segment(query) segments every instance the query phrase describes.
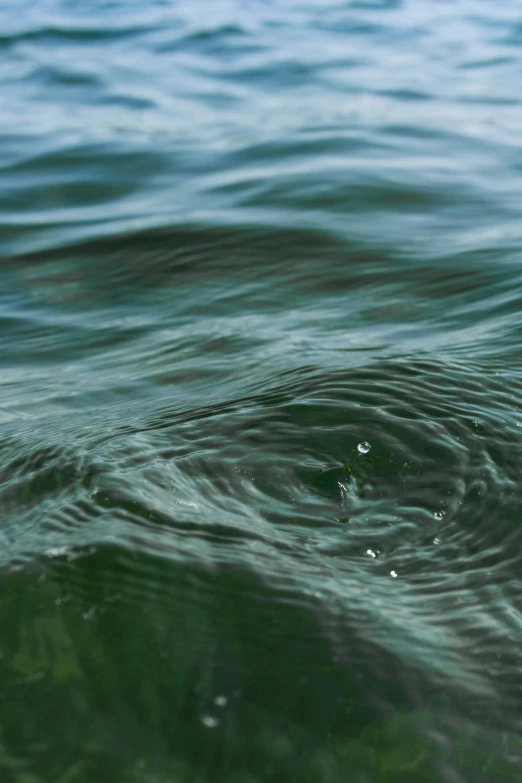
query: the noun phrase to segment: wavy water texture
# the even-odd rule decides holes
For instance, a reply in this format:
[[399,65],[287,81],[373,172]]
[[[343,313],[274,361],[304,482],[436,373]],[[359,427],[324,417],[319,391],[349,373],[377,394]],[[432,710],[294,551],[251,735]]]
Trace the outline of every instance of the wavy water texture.
[[1,87],[0,248],[2,252],[0,416],[0,577],[3,590],[0,654],[0,776],[8,783],[343,782],[366,783],[490,783],[520,779],[522,764],[520,466],[522,462],[522,419],[519,125],[520,16],[516,3],[338,2],[180,3],[93,2],[78,8],[64,0],[41,0],[0,10]]

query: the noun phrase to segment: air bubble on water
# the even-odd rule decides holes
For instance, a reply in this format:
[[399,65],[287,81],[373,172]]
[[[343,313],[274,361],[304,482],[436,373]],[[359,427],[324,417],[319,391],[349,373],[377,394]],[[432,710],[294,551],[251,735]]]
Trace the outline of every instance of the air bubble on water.
[[369,549],[366,552],[366,554],[373,558],[376,558],[376,554],[373,550]]
[[362,442],[358,444],[357,448],[359,453],[363,454],[367,454],[370,450],[371,446],[369,442]]
[[218,695],[214,700],[214,704],[217,706],[221,707],[225,707],[227,705],[228,701],[225,695]]
[[390,573],[390,575],[394,578],[396,578],[398,575],[396,571],[392,570]]
[[434,514],[434,518],[438,521],[442,521],[444,517],[444,512],[440,511],[436,511]]
[[206,728],[214,728],[219,724],[219,720],[215,717],[210,715],[206,715],[201,718],[201,721]]

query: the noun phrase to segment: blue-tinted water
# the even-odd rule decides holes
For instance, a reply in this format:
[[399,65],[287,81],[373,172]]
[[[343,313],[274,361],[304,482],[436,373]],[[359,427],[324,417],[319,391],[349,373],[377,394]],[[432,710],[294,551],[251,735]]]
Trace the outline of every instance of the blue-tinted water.
[[522,128],[522,15],[516,2],[364,2],[269,0],[206,2],[7,2],[0,9],[0,250],[2,254],[0,416],[0,585],[0,780],[9,783],[302,783],[498,783],[522,776],[521,606],[522,402],[521,346]]

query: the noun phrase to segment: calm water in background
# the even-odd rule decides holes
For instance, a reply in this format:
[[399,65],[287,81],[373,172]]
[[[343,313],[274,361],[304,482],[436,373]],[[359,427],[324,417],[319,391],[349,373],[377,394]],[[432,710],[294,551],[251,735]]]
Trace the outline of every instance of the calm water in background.
[[345,783],[497,783],[522,777],[522,362],[522,98],[522,13],[518,2],[267,0],[204,2],[5,1],[0,10],[0,250],[2,254],[0,414],[0,585],[0,778],[3,783]]

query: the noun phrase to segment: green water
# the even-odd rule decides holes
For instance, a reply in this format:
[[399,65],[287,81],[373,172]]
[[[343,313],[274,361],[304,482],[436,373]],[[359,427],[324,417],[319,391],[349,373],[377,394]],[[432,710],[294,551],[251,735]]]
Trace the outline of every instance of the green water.
[[159,2],[39,0],[31,4],[6,1],[0,10],[0,251],[2,255],[0,413],[0,783],[498,783],[522,780],[522,513],[521,227],[520,84],[522,25],[518,3],[308,0]]

